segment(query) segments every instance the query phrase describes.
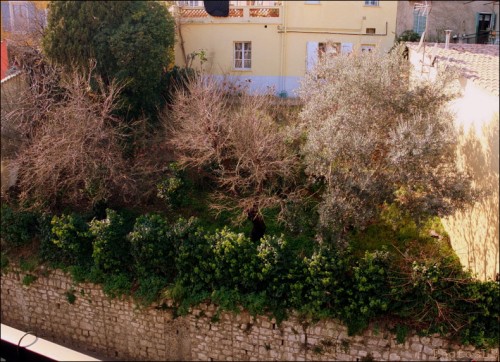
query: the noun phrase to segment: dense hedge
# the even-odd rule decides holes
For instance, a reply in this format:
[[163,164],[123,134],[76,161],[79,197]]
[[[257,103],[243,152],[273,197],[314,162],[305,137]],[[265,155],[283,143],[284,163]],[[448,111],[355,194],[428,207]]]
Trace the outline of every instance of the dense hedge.
[[26,217],[4,206],[2,212],[2,243],[12,248],[27,239],[22,230],[27,230],[30,238],[41,239],[40,258],[57,266],[66,265],[71,270],[75,279],[103,283],[104,290],[110,295],[132,294],[139,303],[146,305],[167,296],[176,300],[178,313],[185,313],[191,305],[208,299],[224,308],[236,310],[240,304],[254,314],[271,313],[279,320],[286,318],[288,311],[295,310],[305,317],[316,319],[326,317],[338,318],[346,324],[351,334],[360,332],[372,321],[382,318],[395,320],[399,331],[414,328],[424,334],[437,332],[459,338],[462,343],[470,343],[482,347],[497,345],[499,336],[499,284],[493,281],[481,282],[476,280],[451,257],[443,257],[438,260],[411,258],[395,261],[387,251],[381,250],[366,253],[360,258],[347,249],[342,251],[320,245],[310,257],[297,255],[282,236],[265,236],[258,244],[228,228],[209,233],[193,219],[170,222],[159,214],[148,214],[126,220],[125,216],[109,209],[105,220],[87,220],[77,215]]

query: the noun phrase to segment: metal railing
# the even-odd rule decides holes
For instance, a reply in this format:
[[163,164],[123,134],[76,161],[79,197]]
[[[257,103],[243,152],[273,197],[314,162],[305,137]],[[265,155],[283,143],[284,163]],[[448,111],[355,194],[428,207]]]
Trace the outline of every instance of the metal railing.
[[229,17],[212,17],[207,13],[203,7],[179,6],[177,10],[181,20],[189,22],[203,22],[209,19],[213,22],[256,22],[263,21],[270,22],[279,21],[281,13],[281,8],[278,6],[231,6],[229,10]]
[[499,44],[499,40],[498,33],[494,31],[488,31],[482,31],[477,33],[465,34],[460,34],[453,36],[453,43],[476,44]]

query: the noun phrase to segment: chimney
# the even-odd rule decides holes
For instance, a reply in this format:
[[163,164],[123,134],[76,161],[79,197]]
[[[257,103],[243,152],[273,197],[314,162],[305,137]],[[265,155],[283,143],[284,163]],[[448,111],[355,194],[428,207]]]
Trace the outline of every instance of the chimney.
[[448,49],[449,48],[450,38],[452,30],[445,30],[445,49]]

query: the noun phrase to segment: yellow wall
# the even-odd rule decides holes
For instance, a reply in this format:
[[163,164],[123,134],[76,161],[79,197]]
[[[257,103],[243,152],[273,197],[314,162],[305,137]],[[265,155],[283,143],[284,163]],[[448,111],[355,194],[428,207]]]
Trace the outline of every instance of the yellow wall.
[[[182,28],[182,32],[185,45],[186,54],[203,49],[206,51],[208,61],[204,65],[204,70],[212,74],[228,74],[277,75],[279,71],[279,44],[280,39],[277,33],[277,25],[270,25],[266,28],[262,25],[249,24],[245,26],[238,24],[211,25],[201,24],[193,24]],[[252,69],[248,71],[233,70],[233,41],[252,41]],[[182,53],[177,46],[176,53],[176,64],[183,65]],[[200,62],[196,61],[192,64],[198,66]]]
[[[462,95],[448,105],[455,116],[455,126],[459,134],[457,152],[459,168],[466,171],[472,176],[474,184],[485,193],[480,200],[464,210],[455,212],[452,216],[443,219],[443,224],[450,237],[451,244],[463,266],[473,271],[481,280],[494,279],[499,271],[499,140],[499,96],[485,90],[469,79],[462,77],[460,81]],[[429,67],[427,72],[421,73],[422,61],[422,54],[410,49],[409,58],[414,67],[413,77],[434,79],[437,73],[437,68]]]
[[[262,84],[273,83],[279,91],[284,89],[289,92],[297,88],[301,77],[305,74],[307,67],[307,42],[326,42],[351,43],[354,51],[359,51],[362,44],[374,45],[386,52],[394,45],[397,9],[397,1],[380,1],[378,6],[365,6],[363,1],[322,1],[318,4],[307,4],[303,1],[283,1],[279,8],[280,16],[276,18],[218,18],[210,17],[193,19],[181,18],[181,30],[186,54],[204,49],[209,60],[203,68],[208,74],[238,76],[254,83]],[[243,71],[233,70],[233,45],[234,41],[252,41],[252,69]],[[185,64],[179,40],[176,46],[176,64],[181,66]],[[366,28],[376,28],[376,35],[366,35]]]
[[499,271],[499,111],[498,96],[494,96],[478,87],[471,80],[463,81],[464,85],[462,97],[452,103],[451,108],[455,115],[456,126],[460,133],[458,153],[460,166],[471,174],[476,185],[486,193],[484,197],[466,210],[458,212],[442,221],[450,237],[452,245],[463,265],[475,272],[480,279],[494,279]]

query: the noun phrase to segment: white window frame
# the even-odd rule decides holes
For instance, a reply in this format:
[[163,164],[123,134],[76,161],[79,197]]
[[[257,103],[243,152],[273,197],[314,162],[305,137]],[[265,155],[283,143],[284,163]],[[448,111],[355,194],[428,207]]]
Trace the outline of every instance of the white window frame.
[[379,6],[379,1],[377,0],[365,0],[364,5],[367,6]]
[[319,5],[320,3],[320,1],[316,0],[310,0],[303,2],[308,5]]
[[[233,69],[243,71],[247,71],[252,69],[252,41],[235,41],[233,44]],[[241,67],[237,67],[237,61],[241,61]],[[241,45],[241,49],[237,51],[237,45]],[[245,66],[246,62],[248,62],[249,66]],[[246,48],[249,46],[249,49]]]

